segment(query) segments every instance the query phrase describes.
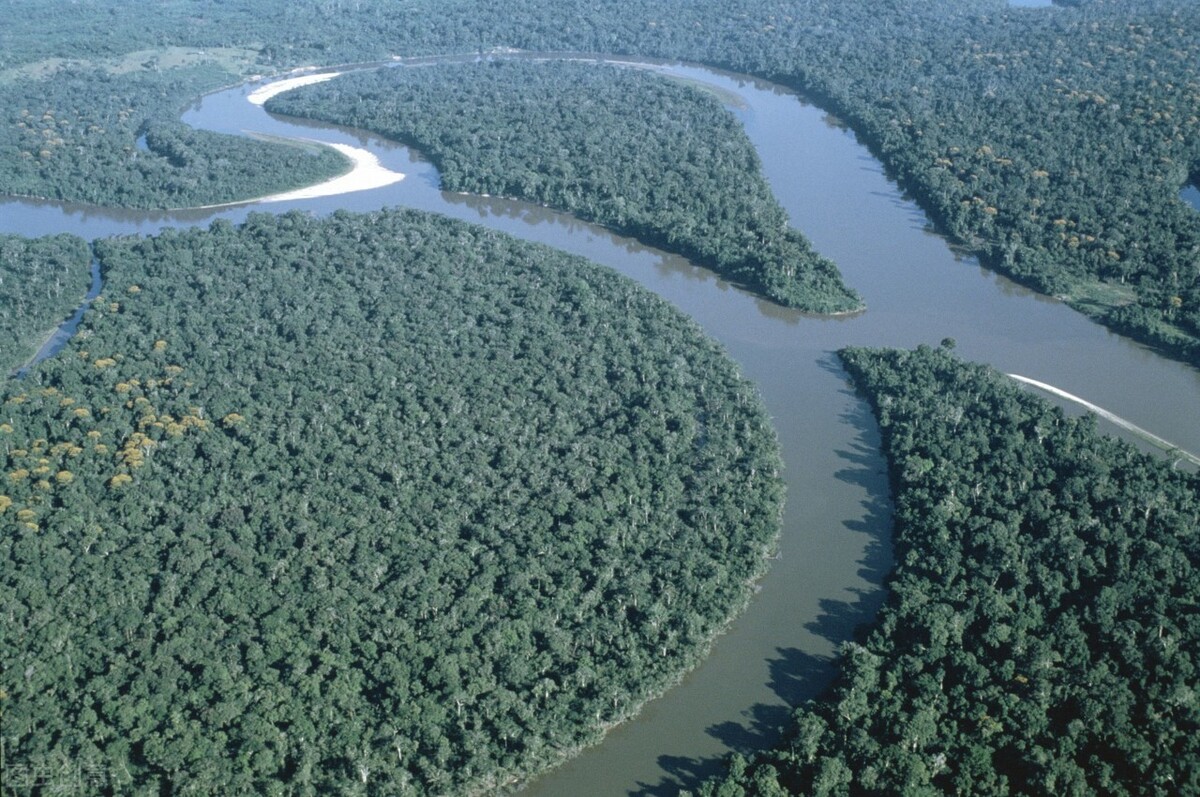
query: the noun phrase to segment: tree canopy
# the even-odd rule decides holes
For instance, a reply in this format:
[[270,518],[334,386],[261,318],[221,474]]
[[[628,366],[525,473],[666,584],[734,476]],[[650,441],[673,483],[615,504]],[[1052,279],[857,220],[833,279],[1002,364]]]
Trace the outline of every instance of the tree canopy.
[[641,70],[563,61],[501,61],[438,65],[355,74],[278,95],[268,103],[269,110],[348,124],[410,143],[433,158],[447,190],[515,197],[560,209],[682,254],[781,303],[815,312],[843,312],[861,308],[861,300],[843,284],[834,264],[816,254],[803,236],[789,227],[786,216],[762,176],[759,161],[739,122],[708,93]]
[[[601,4],[579,0],[523,0],[485,7],[467,0],[417,0],[399,7],[387,0],[335,3],[198,4],[192,0],[166,0],[149,17],[116,0],[102,0],[75,8],[68,20],[51,5],[31,0],[8,0],[8,23],[0,33],[0,63],[16,76],[72,68],[70,58],[106,63],[141,47],[245,48],[243,68],[278,69],[309,63],[332,64],[413,55],[509,48],[610,52],[697,60],[776,80],[809,93],[854,128],[942,228],[992,267],[1047,293],[1062,295],[1095,319],[1194,362],[1200,357],[1200,218],[1177,198],[1179,187],[1200,173],[1200,8],[1190,0],[1080,0],[1043,9],[1011,8],[1005,0],[846,0],[840,2],[636,0]],[[154,95],[167,96],[176,107],[199,93],[179,82],[177,68],[115,77],[144,104]],[[110,140],[88,139],[118,162],[134,146],[135,129]],[[229,82],[231,71],[212,71],[206,89]],[[15,113],[25,106],[0,98],[0,106]],[[82,182],[61,195],[81,197]]]
[[87,290],[91,257],[90,249],[84,240],[72,235],[65,234],[34,239],[15,236],[0,236],[0,375],[6,375],[30,359],[49,334],[80,304]]
[[214,66],[202,65],[159,71],[116,73],[92,67],[65,67],[39,79],[0,81],[0,193],[89,203],[96,205],[155,209],[202,206],[255,198],[316,183],[348,170],[348,159],[330,148],[313,145],[290,145],[196,130],[179,121],[179,106],[209,89],[238,78]]
[[1200,545],[1200,478],[1095,430],[1091,416],[1073,419],[989,369],[957,361],[946,349],[921,348],[915,351],[848,349],[842,360],[879,418],[893,492],[896,567],[889,579],[890,597],[869,633],[842,651],[842,672],[825,698],[797,708],[790,734],[778,748],[749,763],[741,759],[726,779],[706,785],[701,794],[724,797],[792,793],[814,795],[1056,794],[1180,795],[1200,793],[1200,703],[1196,691],[1200,646]]
[[576,258],[447,219],[411,212],[251,217],[246,224],[97,242],[107,283],[66,350],[0,391],[0,603],[5,609],[0,678],[8,781],[60,760],[90,763],[110,792],[372,794],[492,792],[591,743],[691,666],[744,601],[774,546],[782,498],[776,441],[756,393],[691,321],[628,280]]

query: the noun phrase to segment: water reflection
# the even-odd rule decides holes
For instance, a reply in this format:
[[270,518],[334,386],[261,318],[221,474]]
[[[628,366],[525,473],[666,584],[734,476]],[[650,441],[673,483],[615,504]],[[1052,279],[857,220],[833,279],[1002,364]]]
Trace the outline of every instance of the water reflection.
[[1200,210],[1200,188],[1193,184],[1184,187],[1180,194],[1181,199],[1189,204],[1195,209]]

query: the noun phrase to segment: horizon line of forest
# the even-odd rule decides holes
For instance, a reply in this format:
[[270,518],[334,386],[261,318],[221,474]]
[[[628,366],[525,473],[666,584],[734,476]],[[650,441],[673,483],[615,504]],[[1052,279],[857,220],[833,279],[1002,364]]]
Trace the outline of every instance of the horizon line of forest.
[[[110,153],[97,163],[116,177],[129,174],[137,132],[178,123],[173,110],[202,91],[266,69],[368,61],[406,55],[487,51],[494,48],[607,52],[694,60],[776,81],[805,92],[849,124],[941,228],[992,268],[1042,292],[1060,296],[1101,323],[1194,364],[1200,356],[1200,216],[1179,199],[1179,188],[1200,174],[1200,43],[1189,33],[1200,27],[1200,10],[1185,0],[1089,0],[1048,9],[1014,9],[1001,0],[967,0],[952,4],[900,0],[882,8],[867,2],[808,5],[784,2],[767,8],[741,0],[726,0],[700,8],[674,0],[631,0],[617,8],[569,7],[527,0],[496,11],[462,16],[455,5],[415,3],[400,20],[372,0],[347,8],[288,7],[270,28],[233,9],[199,13],[181,0],[165,3],[156,19],[131,25],[118,6],[96,5],[110,15],[99,36],[88,15],[36,29],[47,10],[26,0],[11,0],[22,11],[1,35],[10,77],[0,80],[0,106],[14,114],[0,128],[0,165],[36,161],[41,153],[20,145],[31,133],[62,148]],[[139,71],[118,58],[138,43],[213,47],[169,67],[152,55]],[[96,187],[44,164],[34,179],[61,181],[61,191],[97,202]],[[190,169],[210,170],[214,143],[205,137],[188,147]],[[44,113],[65,102],[71,113],[46,128]],[[547,26],[566,12],[588,24]],[[9,190],[17,174],[0,171],[0,190]],[[164,172],[159,185],[186,188],[191,178],[169,181]],[[26,87],[35,74],[39,93],[31,100]],[[223,138],[230,155],[245,143]],[[98,115],[83,110],[99,102],[107,104]],[[103,181],[114,188],[129,181],[123,178]]]

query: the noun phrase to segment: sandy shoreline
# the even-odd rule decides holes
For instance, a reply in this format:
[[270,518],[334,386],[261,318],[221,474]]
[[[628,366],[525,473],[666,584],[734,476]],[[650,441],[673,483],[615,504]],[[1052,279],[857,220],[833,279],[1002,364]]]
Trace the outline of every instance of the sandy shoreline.
[[302,188],[267,196],[183,209],[188,210],[205,210],[251,204],[291,201],[325,197],[375,189],[394,184],[404,179],[405,174],[385,168],[374,154],[364,149],[336,143],[315,141],[308,139],[287,139],[294,141],[310,142],[334,149],[346,156],[353,165],[348,172],[324,182]]
[[396,183],[404,179],[404,174],[389,169],[381,164],[377,156],[367,150],[337,143],[316,142],[336,150],[350,159],[353,165],[351,171],[323,183],[262,198],[255,201],[264,203],[307,199],[337,195],[379,188]]
[[1049,384],[1016,374],[1007,374],[1008,377],[1024,384],[1029,385],[1078,404],[1093,413],[1131,432],[1167,452],[1187,460],[1200,466],[1200,458],[1195,455],[1111,412],[1080,397]]
[[[303,141],[333,148],[351,160],[351,168],[348,172],[319,184],[258,198],[206,206],[197,209],[208,209],[246,204],[294,201],[332,196],[375,189],[394,184],[404,179],[405,174],[386,168],[374,154],[365,149],[343,144],[303,139],[289,139],[295,141]],[[271,98],[291,89],[323,82],[340,76],[343,72],[330,72],[282,79],[256,89],[247,96],[248,102],[261,107]]]
[[331,72],[329,73],[314,74],[279,80],[258,88],[247,96],[248,101],[255,105],[262,106],[271,98],[279,94],[298,87],[316,84],[330,80],[343,74],[342,72]]

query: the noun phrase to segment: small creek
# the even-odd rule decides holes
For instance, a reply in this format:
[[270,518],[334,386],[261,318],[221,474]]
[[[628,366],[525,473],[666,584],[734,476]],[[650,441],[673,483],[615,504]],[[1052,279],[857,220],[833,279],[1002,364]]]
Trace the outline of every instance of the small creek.
[[26,364],[11,374],[19,379],[24,377],[34,365],[57,354],[66,344],[75,333],[87,310],[95,298],[100,295],[103,283],[99,261],[93,258],[90,268],[90,285],[83,301],[70,318],[61,324]]

